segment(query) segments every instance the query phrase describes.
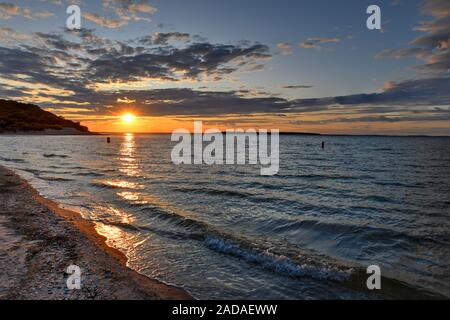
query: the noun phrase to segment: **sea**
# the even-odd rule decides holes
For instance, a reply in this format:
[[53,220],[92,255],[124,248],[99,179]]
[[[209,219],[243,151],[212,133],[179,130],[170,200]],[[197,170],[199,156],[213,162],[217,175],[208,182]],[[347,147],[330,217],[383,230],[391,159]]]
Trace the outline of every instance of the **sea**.
[[[450,137],[326,136],[280,135],[280,170],[275,176],[261,176],[259,165],[174,165],[171,160],[171,151],[175,144],[167,134],[111,134],[111,143],[106,143],[106,136],[28,136],[18,135],[0,136],[0,164],[12,169],[31,184],[43,196],[59,203],[61,207],[74,210],[95,224],[96,230],[107,238],[107,244],[122,251],[127,257],[129,267],[149,277],[183,288],[198,299],[345,299],[450,298]],[[369,266],[376,266],[381,274],[381,289],[368,290]]]

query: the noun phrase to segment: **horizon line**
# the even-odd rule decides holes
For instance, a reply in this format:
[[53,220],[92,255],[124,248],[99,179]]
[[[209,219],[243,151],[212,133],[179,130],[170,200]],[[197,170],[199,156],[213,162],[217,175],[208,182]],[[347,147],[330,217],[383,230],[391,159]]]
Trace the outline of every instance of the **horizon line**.
[[[316,136],[337,136],[372,137],[419,137],[450,138],[450,135],[441,135],[419,134],[407,134],[403,135],[399,134],[361,134],[331,133],[320,133],[300,132],[280,131],[279,134],[282,135],[293,135]],[[91,131],[89,132],[104,135],[111,135],[134,134],[138,134],[142,135],[144,134],[165,135],[169,135],[173,132],[125,132],[127,131],[119,132],[100,132],[102,131],[97,132]],[[224,134],[228,133],[225,131],[219,131],[220,133]],[[271,133],[269,130],[268,132],[269,136]],[[194,134],[191,131],[190,134]]]

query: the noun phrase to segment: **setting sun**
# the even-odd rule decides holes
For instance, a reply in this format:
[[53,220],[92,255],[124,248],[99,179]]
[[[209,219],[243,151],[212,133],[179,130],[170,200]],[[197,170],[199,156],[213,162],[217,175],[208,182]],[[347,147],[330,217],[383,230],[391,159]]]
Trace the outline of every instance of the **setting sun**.
[[133,114],[127,113],[122,116],[122,120],[126,123],[130,123],[134,121],[135,120],[135,116]]

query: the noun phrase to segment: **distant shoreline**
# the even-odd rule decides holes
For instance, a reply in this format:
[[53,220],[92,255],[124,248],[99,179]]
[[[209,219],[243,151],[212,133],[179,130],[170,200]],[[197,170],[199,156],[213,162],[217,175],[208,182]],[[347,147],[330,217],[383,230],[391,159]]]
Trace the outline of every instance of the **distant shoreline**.
[[[105,300],[126,299],[141,300],[148,299],[165,300],[192,299],[190,295],[183,290],[146,277],[127,267],[127,259],[124,254],[106,244],[106,238],[97,233],[93,222],[83,219],[78,213],[60,208],[57,203],[44,198],[24,180],[7,168],[0,165],[0,265],[2,265],[0,299],[37,299],[51,300],[74,299],[78,300],[95,299]],[[81,266],[82,274],[81,290],[67,290],[65,269],[72,264]]]
[[[296,132],[279,132],[280,135],[288,135],[305,136],[328,137],[401,137],[407,137],[416,138],[420,137],[431,138],[450,138],[450,135],[400,135],[378,134],[326,134],[318,133]],[[98,132],[99,135],[103,135],[105,136],[110,135],[112,136],[117,135],[131,134],[142,135],[171,135],[171,132]],[[227,132],[221,132],[224,134]],[[270,131],[268,133],[270,136]]]
[[82,136],[97,135],[101,135],[100,133],[90,132],[85,132],[72,128],[64,128],[59,130],[55,129],[47,129],[39,131],[9,131],[1,132],[0,130],[0,135],[7,136],[21,135],[19,136],[27,135],[39,135],[46,136],[44,135],[53,136],[62,136],[71,135]]
[[[69,130],[73,128],[65,128],[60,130],[48,129],[41,131],[32,131],[0,132],[0,136],[71,136],[115,136],[127,134],[144,135],[171,135],[171,132],[84,132],[76,130]],[[296,132],[280,132],[279,135],[307,136],[318,137],[381,137],[404,138],[450,138],[450,135],[400,135],[378,134],[326,134],[318,133]],[[225,134],[227,132],[221,132]],[[268,133],[270,136],[270,131]]]

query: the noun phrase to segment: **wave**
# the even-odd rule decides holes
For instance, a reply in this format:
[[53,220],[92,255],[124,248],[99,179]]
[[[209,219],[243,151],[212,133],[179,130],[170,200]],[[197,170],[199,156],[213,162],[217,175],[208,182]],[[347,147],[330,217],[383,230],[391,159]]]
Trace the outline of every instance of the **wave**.
[[373,151],[392,151],[395,149],[391,148],[374,148]]
[[280,180],[287,179],[304,179],[313,181],[324,180],[339,180],[346,181],[363,180],[368,178],[372,178],[369,176],[354,176],[342,175],[310,174],[277,174],[275,177]]
[[[64,168],[74,170],[89,170],[89,168],[88,167],[80,166],[68,166],[64,165]],[[48,167],[50,168],[60,168],[60,166],[51,165],[51,166]]]
[[102,169],[101,171],[105,173],[117,172],[119,170],[117,169]]
[[[320,258],[312,253],[308,253],[296,251],[295,257],[289,257],[281,253],[269,252],[275,250],[267,248],[256,239],[246,239],[217,230],[206,223],[189,218],[180,216],[173,212],[161,210],[160,208],[157,210],[152,209],[152,212],[157,215],[171,220],[172,224],[170,230],[165,230],[152,226],[147,226],[132,225],[127,223],[101,220],[96,221],[110,225],[116,226],[130,231],[149,232],[172,239],[181,240],[191,240],[202,241],[206,247],[217,252],[235,257],[268,270],[284,276],[295,277],[309,277],[321,280],[345,281],[350,279],[355,268],[329,261],[326,261],[325,257]],[[176,227],[182,227],[183,231],[176,230]],[[294,252],[291,247],[288,252]]]
[[414,184],[409,184],[401,182],[395,181],[377,181],[376,180],[372,181],[372,183],[377,185],[384,186],[400,187],[405,188],[421,188],[420,183]]
[[383,196],[377,195],[367,195],[369,196],[361,197],[361,199],[369,201],[379,202],[384,203],[397,203],[399,202],[392,199]]
[[49,158],[66,158],[70,157],[68,155],[54,154],[43,154],[44,157]]
[[58,177],[48,177],[38,176],[39,179],[47,181],[60,182],[65,182],[74,181],[73,179]]
[[[283,244],[275,245],[272,241],[271,248],[267,247],[264,241],[260,241],[255,238],[247,239],[240,235],[233,234],[224,230],[220,230],[202,221],[197,220],[193,218],[180,215],[174,212],[157,207],[153,207],[146,205],[140,211],[152,213],[153,216],[157,216],[169,222],[171,236],[175,232],[176,228],[181,228],[185,232],[184,237],[196,240],[201,240],[209,248],[221,253],[231,255],[244,260],[250,263],[254,263],[259,265],[265,269],[287,276],[296,277],[307,276],[319,279],[324,279],[340,281],[347,280],[351,276],[353,268],[336,262],[330,258],[326,257],[320,257],[312,251],[297,250],[293,249],[291,244],[285,254],[282,253]],[[138,227],[144,230],[146,227]],[[279,252],[268,252],[275,250]]]
[[98,180],[90,183],[91,186],[102,189],[141,189],[144,187],[134,182],[119,180],[108,180],[104,181]]
[[190,193],[204,194],[215,195],[231,196],[233,197],[246,198],[252,196],[254,195],[252,194],[247,192],[232,190],[217,189],[209,188],[203,188],[199,189],[193,188],[188,188],[172,187],[171,190],[179,192]]
[[105,176],[104,174],[92,171],[87,171],[89,172],[78,172],[72,173],[72,175],[77,176],[91,176],[98,177]]
[[20,170],[34,174],[36,176],[41,175],[39,174],[43,173],[43,171],[36,169],[27,168],[24,168],[20,169]]
[[[375,203],[379,205],[385,205],[386,203],[395,204],[401,204],[400,200],[386,196],[372,194],[370,195],[353,193],[349,194],[333,187],[329,187],[325,189],[313,188],[302,190],[298,190],[294,188],[290,191],[290,186],[273,184],[274,185],[267,185],[263,183],[253,182],[249,182],[245,184],[235,185],[229,184],[225,182],[222,187],[229,187],[221,189],[206,186],[200,187],[187,187],[170,186],[171,191],[186,193],[241,198],[254,203],[265,203],[268,205],[275,205],[279,207],[285,207],[290,209],[286,213],[290,215],[298,215],[298,212],[314,211],[329,214],[342,214],[344,209],[340,209],[329,205],[325,202],[321,203],[312,203],[303,201],[299,196],[301,194],[307,194],[333,197],[337,196],[341,198],[346,199]],[[267,197],[266,189],[272,193]],[[277,190],[278,192],[272,192],[269,190]],[[256,188],[253,190],[248,190],[252,188]]]
[[309,230],[320,234],[324,237],[330,234],[334,238],[352,234],[354,241],[357,239],[363,243],[368,243],[375,242],[381,245],[386,242],[390,242],[394,241],[394,246],[405,246],[405,244],[423,244],[427,242],[431,244],[448,245],[450,241],[448,237],[443,236],[439,240],[428,236],[410,234],[396,230],[378,227],[371,227],[367,225],[360,225],[336,223],[329,223],[316,220],[304,220],[272,219],[265,227],[260,229],[261,231],[275,233],[277,234],[296,231],[300,232]]
[[45,170],[41,170],[29,168],[21,168],[20,170],[31,173],[38,177],[43,174],[50,174],[48,175],[57,174],[71,174],[71,172],[67,171],[59,171]]
[[25,163],[28,162],[23,159],[13,158],[8,158],[2,157],[0,155],[0,161],[10,162],[21,163]]
[[324,263],[313,262],[311,258],[309,263],[298,264],[285,256],[274,254],[267,251],[260,251],[253,249],[245,249],[236,244],[228,242],[222,239],[216,238],[208,235],[205,240],[205,244],[212,249],[222,253],[233,255],[250,263],[256,263],[264,268],[280,274],[292,277],[299,277],[308,276],[316,279],[325,280],[343,281],[351,278],[353,268],[341,268]]

